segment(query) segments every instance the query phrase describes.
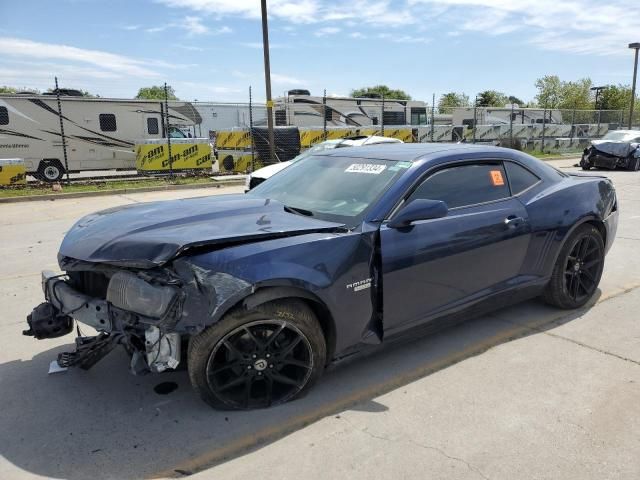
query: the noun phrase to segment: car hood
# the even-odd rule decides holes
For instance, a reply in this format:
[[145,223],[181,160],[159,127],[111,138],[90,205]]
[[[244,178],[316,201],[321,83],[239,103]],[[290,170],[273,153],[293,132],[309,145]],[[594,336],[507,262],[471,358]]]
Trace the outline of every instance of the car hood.
[[113,208],[88,215],[77,222],[66,235],[60,248],[59,256],[61,260],[65,257],[83,261],[139,268],[151,268],[166,263],[189,248],[239,243],[309,233],[338,231],[344,228],[341,224],[323,221],[286,212],[283,203],[249,195],[236,194],[137,204]]
[[600,140],[592,140],[591,143],[594,148],[602,152],[612,155],[620,157],[626,157],[638,148],[638,143],[632,143],[624,141]]

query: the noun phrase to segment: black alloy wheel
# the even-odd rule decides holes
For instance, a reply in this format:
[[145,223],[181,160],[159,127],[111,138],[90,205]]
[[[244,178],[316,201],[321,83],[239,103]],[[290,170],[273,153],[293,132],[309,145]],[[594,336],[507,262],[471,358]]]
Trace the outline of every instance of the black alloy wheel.
[[298,299],[287,299],[265,303],[247,311],[240,307],[233,310],[216,323],[190,339],[187,358],[191,383],[202,399],[215,408],[230,409],[242,409],[265,408],[295,399],[307,392],[323,373],[326,362],[326,345],[323,331],[314,313],[305,302]]
[[604,268],[605,245],[601,232],[593,224],[583,224],[571,233],[560,251],[549,282],[542,296],[547,303],[565,309],[577,308],[586,304],[596,291]]
[[590,235],[586,235],[577,242],[567,257],[565,267],[565,286],[567,293],[571,299],[577,303],[581,303],[584,299],[592,296],[598,284],[599,276],[604,259],[601,247],[594,237]]
[[212,352],[207,367],[207,375],[210,387],[220,400],[231,407],[241,408],[264,407],[285,402],[301,390],[309,379],[313,366],[313,358],[310,343],[301,331],[293,325],[283,320],[265,320],[250,323],[242,326],[231,332],[221,339]]

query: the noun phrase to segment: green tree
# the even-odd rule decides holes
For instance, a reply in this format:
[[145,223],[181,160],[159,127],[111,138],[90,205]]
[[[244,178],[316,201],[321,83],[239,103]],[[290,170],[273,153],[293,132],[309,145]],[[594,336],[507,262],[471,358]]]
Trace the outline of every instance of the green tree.
[[0,94],[9,94],[16,93],[16,89],[14,87],[4,86],[0,86]]
[[561,97],[557,108],[566,109],[573,109],[573,108],[582,110],[591,109],[594,107],[590,89],[592,86],[592,82],[588,77],[577,81],[561,82]]
[[522,107],[528,104],[519,98],[515,96],[511,95],[512,96],[508,96],[508,102],[511,104],[515,104]]
[[378,85],[371,87],[365,87],[357,89],[353,89],[351,92],[351,97],[358,98],[379,98],[384,97],[388,99],[411,100],[411,96],[404,91],[399,89],[391,89],[385,85]]
[[[139,89],[138,93],[135,98],[140,99],[163,100],[165,97],[164,90],[164,86],[153,86],[149,87],[144,87]],[[167,86],[167,94],[168,100],[178,100],[178,98],[175,94],[173,87]]]
[[[600,108],[604,110],[628,110],[630,106],[631,94],[631,89],[629,85],[618,84],[620,85],[609,85],[599,93],[598,102],[600,104]],[[640,97],[636,97],[636,103],[640,102]]]
[[505,106],[508,102],[508,97],[504,93],[493,90],[486,90],[478,94],[477,106],[486,107],[501,107]]
[[452,108],[457,107],[465,107],[469,106],[469,97],[463,93],[450,92],[441,96],[438,103],[438,109],[440,110]]
[[557,108],[561,100],[562,88],[562,83],[557,75],[549,75],[536,80],[535,85],[538,90],[538,93],[535,98],[539,105],[546,108]]

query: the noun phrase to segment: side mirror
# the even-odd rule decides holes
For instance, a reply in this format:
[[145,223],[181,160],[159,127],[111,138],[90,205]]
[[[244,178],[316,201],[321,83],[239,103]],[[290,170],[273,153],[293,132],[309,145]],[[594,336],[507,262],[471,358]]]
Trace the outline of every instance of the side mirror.
[[440,218],[445,217],[448,213],[448,208],[445,202],[437,200],[420,199],[416,199],[403,207],[387,224],[389,228],[401,228],[409,226],[414,221]]

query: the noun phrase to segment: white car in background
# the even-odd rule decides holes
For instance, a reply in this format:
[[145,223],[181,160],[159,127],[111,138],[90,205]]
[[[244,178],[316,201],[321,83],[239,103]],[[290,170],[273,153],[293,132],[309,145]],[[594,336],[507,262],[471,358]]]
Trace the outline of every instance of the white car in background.
[[245,192],[253,188],[283,169],[295,162],[318,152],[330,149],[358,146],[373,145],[388,143],[405,143],[398,139],[374,135],[372,136],[355,136],[325,141],[315,145],[297,156],[291,160],[270,165],[259,169],[247,176],[245,187]]

